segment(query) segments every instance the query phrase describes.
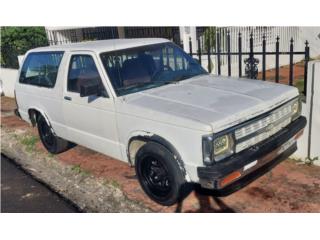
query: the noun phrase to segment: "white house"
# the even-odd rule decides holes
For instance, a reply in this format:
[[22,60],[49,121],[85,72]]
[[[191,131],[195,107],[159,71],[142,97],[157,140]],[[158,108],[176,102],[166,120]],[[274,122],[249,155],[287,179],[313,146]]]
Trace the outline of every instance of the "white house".
[[[190,52],[190,47],[189,40],[191,40],[193,53],[198,51],[198,44],[197,39],[200,39],[201,49],[204,49],[205,30],[209,27],[182,26],[180,27],[46,27],[46,32],[50,45],[62,44],[66,43],[92,40],[96,40],[120,38],[130,38],[159,37],[166,38],[182,46],[186,52]],[[320,27],[263,27],[259,26],[249,27],[221,27],[215,29],[220,32],[221,52],[226,51],[227,31],[230,31],[231,43],[231,52],[238,52],[238,33],[241,32],[242,36],[242,52],[248,52],[250,35],[252,32],[254,43],[254,51],[261,51],[262,47],[262,36],[266,35],[266,51],[274,51],[277,36],[280,36],[280,51],[289,51],[290,38],[294,39],[294,49],[300,51],[304,51],[305,41],[308,40],[310,47],[310,57],[314,58],[320,55]],[[232,75],[236,75],[238,70],[238,56],[231,56],[232,70]],[[222,75],[227,73],[227,56],[221,56],[221,62],[222,64],[221,71]],[[266,70],[274,68],[274,58],[267,58]],[[280,56],[279,62],[280,66],[288,64],[288,56]],[[213,72],[217,74],[216,57],[211,56],[211,60],[213,65]],[[208,66],[208,57],[202,56],[202,64],[206,69]],[[294,63],[303,60],[304,55],[294,56]],[[261,55],[256,57],[261,61]]]

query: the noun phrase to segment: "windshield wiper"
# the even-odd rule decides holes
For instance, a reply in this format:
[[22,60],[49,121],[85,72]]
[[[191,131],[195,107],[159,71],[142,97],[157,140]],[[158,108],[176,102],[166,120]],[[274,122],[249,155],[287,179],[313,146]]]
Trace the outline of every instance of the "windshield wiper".
[[180,75],[175,78],[172,79],[174,80],[163,81],[163,84],[174,84],[178,83],[183,80],[185,80],[189,78],[191,78],[197,75]]
[[139,83],[131,86],[119,88],[116,90],[118,91],[120,95],[131,93],[137,92],[139,91],[143,91],[157,86],[158,85],[153,82],[149,82],[145,83]]

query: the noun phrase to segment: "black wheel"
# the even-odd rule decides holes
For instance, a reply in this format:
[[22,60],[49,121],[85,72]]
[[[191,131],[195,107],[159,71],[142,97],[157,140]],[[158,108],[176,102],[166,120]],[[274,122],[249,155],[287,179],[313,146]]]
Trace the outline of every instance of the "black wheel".
[[70,144],[69,142],[65,140],[54,135],[52,130],[45,119],[40,113],[37,118],[37,123],[38,131],[41,141],[47,150],[51,153],[56,154],[65,151],[69,148]]
[[155,201],[163,205],[169,206],[174,204],[178,202],[185,195],[183,190],[185,183],[185,179],[172,153],[162,145],[153,142],[149,142],[140,148],[136,156],[136,160],[135,167],[138,179],[143,189],[148,196]]

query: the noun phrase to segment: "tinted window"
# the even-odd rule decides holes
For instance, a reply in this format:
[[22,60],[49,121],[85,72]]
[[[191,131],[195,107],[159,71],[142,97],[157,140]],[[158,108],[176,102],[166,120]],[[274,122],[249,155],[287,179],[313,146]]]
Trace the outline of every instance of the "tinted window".
[[73,55],[70,61],[69,71],[68,76],[68,82],[67,87],[68,91],[73,92],[80,93],[80,85],[85,83],[88,82],[95,83],[99,85],[101,90],[105,92],[100,76],[93,59],[90,55]]
[[144,90],[149,88],[158,87],[162,85],[190,78],[202,74],[206,74],[206,71],[201,66],[201,65],[175,45],[171,43],[166,43],[164,44],[157,44],[105,53],[101,54],[102,61],[117,95],[123,95]]
[[30,53],[24,63],[22,68],[21,73],[19,80],[20,83],[34,85],[51,88],[54,87],[56,80],[60,63],[63,56],[63,52],[41,52],[37,53]]

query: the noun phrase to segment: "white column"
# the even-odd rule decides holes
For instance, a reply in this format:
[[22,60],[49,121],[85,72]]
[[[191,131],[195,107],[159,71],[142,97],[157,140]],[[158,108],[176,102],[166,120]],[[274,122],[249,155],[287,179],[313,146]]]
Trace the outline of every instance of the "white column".
[[185,26],[183,27],[179,27],[180,33],[180,38],[183,42],[183,49],[188,53],[190,52],[189,45],[189,38],[191,38],[192,44],[192,49],[193,53],[196,53],[198,49],[197,43],[196,32],[196,27]]
[[125,31],[124,27],[117,27],[118,34],[119,38],[125,38]]
[[48,41],[50,45],[54,45],[54,40],[52,36],[52,30],[50,30],[46,27],[45,26],[45,30]]
[[[320,136],[319,134],[320,130],[320,81],[318,81],[320,77],[320,61],[311,61],[308,65],[307,95],[306,102],[302,106],[302,115],[307,118],[307,124],[304,130],[304,134],[299,138],[298,142],[298,150],[294,153],[293,157],[298,159],[305,160],[308,156],[310,150],[310,158],[312,159],[320,156],[320,150],[319,146]],[[314,162],[315,164],[320,165],[320,159]]]

